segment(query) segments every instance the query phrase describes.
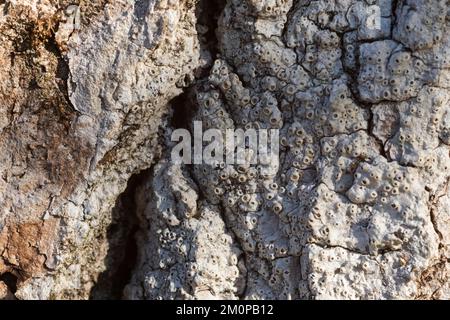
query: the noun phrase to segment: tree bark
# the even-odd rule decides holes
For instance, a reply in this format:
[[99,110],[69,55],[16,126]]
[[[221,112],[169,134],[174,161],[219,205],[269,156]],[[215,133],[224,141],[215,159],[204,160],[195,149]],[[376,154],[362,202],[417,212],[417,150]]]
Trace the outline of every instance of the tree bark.
[[[0,0],[0,298],[6,299],[416,299],[450,299],[450,188],[450,36],[450,4],[444,0],[333,0],[115,0],[68,1]],[[193,121],[201,121],[204,130],[279,129],[281,152],[266,164],[177,164],[171,160],[172,132],[181,127],[194,134]]]

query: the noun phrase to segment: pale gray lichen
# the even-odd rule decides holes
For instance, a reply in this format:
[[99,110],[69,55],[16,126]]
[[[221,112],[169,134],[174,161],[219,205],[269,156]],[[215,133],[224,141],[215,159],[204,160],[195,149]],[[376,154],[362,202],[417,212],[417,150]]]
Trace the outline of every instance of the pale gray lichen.
[[[215,62],[208,77],[193,88],[194,120],[203,121],[206,127],[219,129],[280,128],[281,162],[274,161],[272,168],[250,164],[242,166],[222,164],[188,167],[206,201],[220,207],[228,226],[240,244],[246,258],[247,286],[243,296],[250,299],[267,298],[310,298],[385,299],[418,297],[422,274],[440,258],[439,239],[431,217],[429,198],[440,192],[449,176],[448,163],[447,93],[445,88],[435,88],[446,75],[445,69],[432,64],[422,55],[414,53],[411,43],[396,35],[401,19],[395,19],[392,11],[401,12],[409,3],[392,8],[391,1],[346,1],[276,2],[229,1],[219,22],[218,36],[221,55]],[[375,31],[368,27],[372,5],[381,5],[381,28]],[[415,107],[424,117],[415,119],[408,110]],[[398,139],[409,131],[415,136],[404,142]],[[424,164],[417,162],[422,155]],[[437,103],[444,107],[432,107]]]

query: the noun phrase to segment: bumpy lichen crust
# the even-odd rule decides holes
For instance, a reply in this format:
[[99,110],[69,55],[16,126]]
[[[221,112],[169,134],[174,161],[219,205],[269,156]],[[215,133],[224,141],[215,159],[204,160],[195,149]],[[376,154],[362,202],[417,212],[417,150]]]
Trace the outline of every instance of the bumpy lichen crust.
[[[198,192],[206,198],[201,201],[221,208],[228,226],[238,241],[245,256],[247,285],[241,298],[254,299],[276,298],[355,299],[448,298],[448,210],[445,206],[450,175],[448,139],[449,125],[448,44],[449,20],[447,1],[350,1],[229,0],[219,22],[218,34],[220,53],[208,77],[195,86],[193,100],[197,110],[192,120],[202,120],[205,128],[229,129],[280,128],[281,160],[272,159],[272,166],[254,165],[205,165],[184,168],[197,184]],[[379,28],[370,27],[374,5],[381,15]]]
[[244,290],[245,271],[240,250],[233,236],[228,230],[220,214],[220,207],[211,205],[198,198],[198,189],[187,173],[182,171],[180,166],[170,164],[165,159],[154,167],[151,179],[138,193],[139,203],[145,204],[137,210],[144,226],[138,237],[139,247],[143,248],[140,254],[138,264],[132,281],[125,290],[125,297],[131,299],[236,299]]

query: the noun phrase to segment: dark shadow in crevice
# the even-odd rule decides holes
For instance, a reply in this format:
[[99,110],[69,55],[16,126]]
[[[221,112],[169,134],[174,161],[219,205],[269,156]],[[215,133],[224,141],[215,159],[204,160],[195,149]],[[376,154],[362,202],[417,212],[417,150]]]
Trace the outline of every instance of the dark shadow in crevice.
[[10,272],[6,272],[0,275],[0,281],[1,281],[7,285],[9,291],[13,294],[15,294],[17,290],[18,277]]
[[97,300],[117,300],[122,298],[123,290],[130,280],[137,261],[138,249],[135,235],[139,228],[137,213],[137,206],[135,196],[137,188],[143,184],[147,176],[147,170],[132,176],[129,181],[126,190],[120,195],[112,212],[112,221],[107,231],[107,239],[109,247],[107,255],[105,259],[106,270],[100,274],[97,282],[91,291],[90,295],[90,299]]
[[[197,4],[195,12],[197,19],[197,24],[198,38],[203,55],[206,51],[213,61],[219,53],[218,44],[218,39],[216,33],[218,26],[218,21],[226,5],[226,0],[200,0]],[[173,109],[172,119],[170,123],[173,129],[190,129],[192,123],[190,123],[198,108],[194,102],[195,87],[207,80],[212,65],[206,65],[197,69],[194,73],[196,81],[189,80],[189,75],[185,81],[184,92],[173,99],[169,104]],[[208,28],[206,33],[201,32],[201,26]]]
[[192,88],[186,88],[184,92],[176,97],[170,101],[168,105],[172,107],[172,112],[171,125],[173,129],[185,129],[189,130],[192,124],[190,123],[196,111],[196,107],[193,102],[193,98],[192,96],[193,92]]
[[218,27],[218,21],[226,5],[227,1],[223,0],[200,0],[196,8],[197,24],[208,27],[208,31],[199,39],[204,49],[208,50],[211,54],[214,60],[218,53],[218,40],[216,32]]
[[202,59],[208,62],[194,71],[194,75],[197,79],[201,79],[208,77],[211,66],[212,68],[212,63],[217,59],[220,53],[218,37],[217,36],[218,22],[225,7],[227,1],[223,0],[201,0],[196,4],[195,13],[197,20],[197,25],[196,25],[200,47],[201,48],[200,53]]

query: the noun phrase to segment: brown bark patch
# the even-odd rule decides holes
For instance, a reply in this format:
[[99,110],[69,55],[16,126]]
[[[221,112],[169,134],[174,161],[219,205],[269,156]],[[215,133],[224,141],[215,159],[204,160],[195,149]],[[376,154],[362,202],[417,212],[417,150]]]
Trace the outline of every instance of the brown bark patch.
[[56,241],[59,219],[51,218],[44,221],[19,224],[12,224],[5,226],[0,235],[0,249],[2,261],[0,259],[0,272],[14,272],[19,278],[19,280],[23,280],[32,276],[38,275],[47,270],[51,263],[54,256],[54,245]]

